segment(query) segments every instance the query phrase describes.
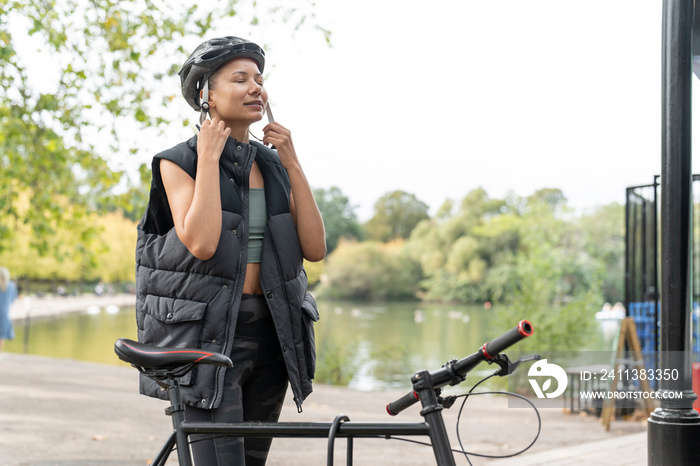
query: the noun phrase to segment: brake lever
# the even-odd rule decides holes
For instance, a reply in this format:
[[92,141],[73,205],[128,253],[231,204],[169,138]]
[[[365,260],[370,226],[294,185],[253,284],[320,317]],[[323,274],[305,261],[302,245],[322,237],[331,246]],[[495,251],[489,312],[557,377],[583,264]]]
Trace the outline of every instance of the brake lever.
[[448,409],[452,407],[455,402],[458,396],[452,395],[449,396],[443,397],[438,397],[438,402],[444,409]]
[[513,362],[510,361],[507,355],[500,353],[494,357],[487,362],[490,364],[494,363],[500,366],[500,369],[493,374],[502,377],[513,373],[516,369],[521,363],[535,360],[536,361],[541,359],[541,356],[536,354],[521,357],[517,361]]

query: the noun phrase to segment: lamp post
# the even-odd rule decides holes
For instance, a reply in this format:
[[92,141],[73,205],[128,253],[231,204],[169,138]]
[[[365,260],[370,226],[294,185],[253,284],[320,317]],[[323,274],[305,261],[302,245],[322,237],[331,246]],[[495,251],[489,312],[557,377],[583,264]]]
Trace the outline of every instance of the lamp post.
[[[661,182],[661,270],[660,369],[678,370],[678,377],[659,380],[660,406],[648,418],[648,465],[700,465],[700,415],[691,407],[696,397],[692,389],[691,354],[690,347],[692,300],[692,214],[691,119],[692,56],[694,0],[663,0],[662,93],[662,159]],[[682,392],[682,398],[670,397]]]

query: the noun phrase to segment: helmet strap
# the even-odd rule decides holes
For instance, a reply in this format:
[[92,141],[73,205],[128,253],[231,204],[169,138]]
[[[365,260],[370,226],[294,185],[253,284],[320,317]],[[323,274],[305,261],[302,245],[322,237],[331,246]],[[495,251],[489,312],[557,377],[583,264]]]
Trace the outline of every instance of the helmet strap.
[[248,131],[249,135],[253,137],[255,139],[261,142],[263,142],[263,140],[254,135],[250,129]]
[[199,123],[201,126],[206,118],[207,113],[209,113],[210,107],[208,102],[208,98],[209,88],[208,79],[205,79],[204,85],[203,85],[200,108],[201,108],[200,116]]
[[[271,109],[269,101],[268,101],[266,105],[265,112],[267,116],[268,120],[269,123],[273,123],[275,121],[271,111]],[[263,140],[254,135],[249,128],[249,134],[255,139],[261,142],[263,142]],[[274,146],[270,146],[273,147],[274,149]]]

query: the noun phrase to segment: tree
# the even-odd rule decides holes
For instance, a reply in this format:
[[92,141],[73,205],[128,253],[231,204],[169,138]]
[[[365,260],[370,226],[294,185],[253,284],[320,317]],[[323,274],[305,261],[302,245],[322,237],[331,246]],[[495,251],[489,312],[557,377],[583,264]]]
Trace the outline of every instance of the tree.
[[341,242],[337,249],[327,258],[326,279],[322,281],[322,286],[316,290],[320,296],[339,299],[376,300],[415,300],[421,274],[420,265],[410,259],[403,249],[403,240],[399,239],[389,243],[382,243],[374,241],[354,242]]
[[541,188],[527,198],[527,201],[529,205],[541,203],[548,205],[551,210],[554,211],[559,207],[566,204],[566,198],[561,190],[557,188]]
[[326,234],[327,249],[329,254],[336,248],[340,239],[362,239],[362,231],[356,215],[348,197],[344,195],[339,187],[332,187],[328,190],[322,189],[314,189],[313,194],[323,218]]
[[490,198],[486,191],[481,186],[469,192],[463,199],[460,207],[461,215],[471,217],[475,219],[481,219],[496,215],[503,213],[503,209],[506,204],[505,200],[494,199]]
[[138,222],[143,214],[149,198],[150,193],[151,175],[151,169],[147,164],[142,164],[139,168],[139,181],[136,183],[130,181],[126,190],[121,193],[105,197],[101,197],[97,203],[97,210],[101,212],[122,212],[125,217],[132,221]]
[[429,218],[428,213],[428,205],[421,201],[413,194],[398,190],[383,195],[374,205],[374,215],[365,226],[369,239],[386,242],[399,238],[407,239],[418,223]]
[[446,202],[438,211],[434,219],[423,221],[414,229],[406,245],[409,255],[421,264],[424,275],[424,299],[475,303],[493,299],[501,296],[506,274],[502,262],[510,262],[517,243],[517,222],[509,212],[505,200],[491,199],[482,187],[469,192],[462,200],[456,213],[451,202]]
[[589,337],[595,325],[593,315],[602,303],[601,286],[602,268],[600,262],[585,254],[575,223],[556,218],[552,204],[545,199],[528,203],[529,212],[524,215],[520,228],[520,249],[509,275],[511,291],[504,296],[504,306],[498,310],[500,320],[509,326],[522,319],[531,320],[537,331],[533,337],[527,339],[519,346],[523,351],[536,350],[548,351],[580,349]]
[[[173,75],[198,39],[224,21],[239,31],[264,23],[284,22],[294,30],[314,15],[308,9],[289,6],[280,0],[269,2],[263,7],[254,2],[227,0],[209,1],[204,9],[199,4],[158,0],[64,0],[60,2],[41,0],[11,0],[0,4],[0,172],[0,251],[6,249],[19,225],[28,225],[34,233],[31,247],[42,253],[53,253],[65,247],[91,254],[82,244],[96,233],[89,216],[121,182],[125,173],[111,165],[110,154],[124,156],[138,152],[141,139],[162,131],[173,119],[164,106],[176,96],[167,93],[163,80]],[[59,243],[55,239],[63,228],[75,233]],[[30,210],[19,208],[24,197],[29,197]],[[26,44],[34,44],[37,54]],[[71,216],[64,215],[70,205]]]
[[576,228],[583,235],[584,249],[588,255],[601,262],[604,272],[602,280],[602,291],[604,300],[612,303],[624,300],[625,270],[624,264],[625,256],[625,209],[623,205],[614,203],[598,207],[578,221]]
[[[136,240],[136,224],[123,216],[120,212],[112,212],[104,215],[92,214],[89,219],[90,223],[96,225],[96,237],[82,244],[93,251],[92,255],[76,253],[70,254],[72,250],[60,250],[60,254],[40,255],[37,250],[31,247],[33,234],[30,228],[22,224],[8,249],[0,253],[0,263],[9,268],[13,275],[32,281],[72,282],[101,280],[109,283],[133,281],[134,265],[134,248]],[[66,230],[59,230],[56,236],[56,242],[70,243],[73,232]]]
[[549,309],[568,306],[572,302],[591,304],[605,296],[614,296],[622,282],[621,266],[623,250],[620,210],[610,206],[580,218],[561,214],[567,211],[565,198],[559,190],[542,189],[527,197],[508,196],[505,200],[491,199],[483,189],[479,188],[467,193],[456,213],[449,202],[444,205],[434,219],[426,220],[417,225],[406,245],[407,254],[422,266],[422,294],[423,299],[475,303],[489,301],[499,304],[515,304],[540,299],[541,308]]

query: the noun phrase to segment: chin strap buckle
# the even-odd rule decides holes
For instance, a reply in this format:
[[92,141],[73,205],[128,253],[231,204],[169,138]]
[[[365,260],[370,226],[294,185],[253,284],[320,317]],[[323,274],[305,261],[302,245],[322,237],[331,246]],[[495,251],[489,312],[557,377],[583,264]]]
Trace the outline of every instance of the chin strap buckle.
[[202,90],[202,94],[200,107],[201,109],[199,123],[201,126],[206,118],[206,117],[209,112],[210,108],[208,101],[208,92],[209,88],[208,79],[206,79],[203,86]]

